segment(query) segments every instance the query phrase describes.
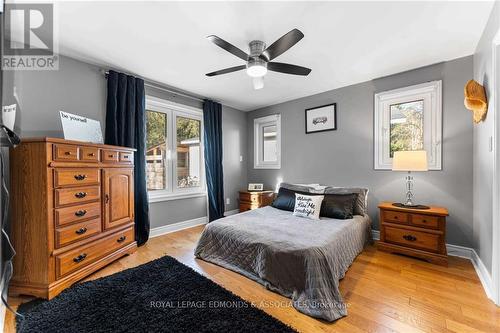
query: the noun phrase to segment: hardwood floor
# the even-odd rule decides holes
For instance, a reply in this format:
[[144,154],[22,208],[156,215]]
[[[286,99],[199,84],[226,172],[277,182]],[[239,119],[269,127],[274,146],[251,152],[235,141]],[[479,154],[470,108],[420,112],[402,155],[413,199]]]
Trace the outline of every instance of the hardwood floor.
[[[377,251],[374,246],[369,246],[357,258],[340,284],[342,294],[348,306],[348,316],[333,323],[326,323],[304,315],[287,305],[289,300],[238,274],[194,258],[193,251],[203,227],[196,227],[154,238],[132,255],[123,258],[90,276],[87,280],[98,278],[141,264],[165,255],[170,255],[248,301],[254,302],[266,312],[302,332],[400,332],[404,333],[419,332],[445,333],[500,332],[500,309],[488,300],[472,265],[468,260],[455,257],[449,257],[449,267],[436,266],[419,260]],[[15,332],[14,318],[10,312],[6,315],[5,332]],[[12,298],[8,301],[16,306],[30,298]]]

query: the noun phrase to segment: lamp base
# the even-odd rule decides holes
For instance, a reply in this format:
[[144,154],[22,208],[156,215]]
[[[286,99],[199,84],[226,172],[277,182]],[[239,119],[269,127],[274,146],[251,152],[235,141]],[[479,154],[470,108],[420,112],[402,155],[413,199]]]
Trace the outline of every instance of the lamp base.
[[408,205],[401,203],[393,203],[392,205],[396,207],[404,208],[415,209],[419,209],[423,210],[430,209],[430,207],[429,206],[421,205]]

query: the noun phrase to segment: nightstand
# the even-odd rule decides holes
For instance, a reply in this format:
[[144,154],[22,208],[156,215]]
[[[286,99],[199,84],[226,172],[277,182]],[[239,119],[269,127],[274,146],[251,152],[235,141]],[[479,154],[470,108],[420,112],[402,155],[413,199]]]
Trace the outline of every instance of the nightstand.
[[446,218],[449,214],[446,208],[432,206],[426,210],[396,207],[389,202],[382,202],[378,207],[380,211],[380,240],[378,243],[378,249],[383,251],[402,254],[417,257],[439,265],[447,266],[447,254],[445,241],[446,229]]
[[241,213],[245,211],[263,207],[269,205],[273,202],[274,198],[274,191],[239,191],[239,209]]

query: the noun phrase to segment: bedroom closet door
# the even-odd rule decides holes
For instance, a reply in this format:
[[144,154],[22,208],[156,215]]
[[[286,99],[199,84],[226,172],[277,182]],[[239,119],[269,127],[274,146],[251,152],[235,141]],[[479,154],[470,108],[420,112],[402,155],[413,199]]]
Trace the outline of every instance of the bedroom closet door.
[[104,228],[107,229],[122,225],[134,220],[134,187],[133,170],[129,168],[125,169],[119,168],[108,168],[103,170],[104,214]]

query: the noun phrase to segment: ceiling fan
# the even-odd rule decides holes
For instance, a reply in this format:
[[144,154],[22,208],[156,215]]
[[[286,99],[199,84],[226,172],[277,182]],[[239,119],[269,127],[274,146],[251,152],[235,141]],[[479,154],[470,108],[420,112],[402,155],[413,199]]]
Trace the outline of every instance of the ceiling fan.
[[299,29],[293,29],[266,48],[266,44],[262,41],[254,40],[249,43],[249,47],[250,55],[226,41],[214,35],[206,37],[215,44],[220,47],[245,61],[246,65],[235,66],[205,74],[210,77],[246,69],[248,75],[253,78],[254,89],[262,89],[264,85],[263,79],[268,70],[287,74],[307,76],[311,71],[311,69],[296,65],[271,61],[289,49],[302,39],[304,35]]

